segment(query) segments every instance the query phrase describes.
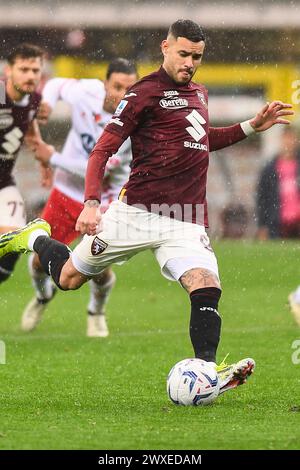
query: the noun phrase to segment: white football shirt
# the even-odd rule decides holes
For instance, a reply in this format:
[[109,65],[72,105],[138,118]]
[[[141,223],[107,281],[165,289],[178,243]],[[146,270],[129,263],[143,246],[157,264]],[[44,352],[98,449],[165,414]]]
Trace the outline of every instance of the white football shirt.
[[[47,82],[43,91],[43,101],[47,102],[53,110],[58,100],[63,100],[71,106],[72,127],[68,134],[61,153],[55,152],[52,156],[50,162],[55,169],[54,187],[71,198],[79,202],[84,202],[84,181],[88,158],[95,144],[101,135],[107,122],[111,119],[112,115],[103,110],[105,91],[103,82],[96,79],[77,79],[54,78]],[[128,138],[120,148],[117,154],[112,156],[107,163],[105,173],[105,190],[102,194],[102,207],[117,198],[122,187],[128,179],[130,171],[130,163],[132,159],[130,140]]]

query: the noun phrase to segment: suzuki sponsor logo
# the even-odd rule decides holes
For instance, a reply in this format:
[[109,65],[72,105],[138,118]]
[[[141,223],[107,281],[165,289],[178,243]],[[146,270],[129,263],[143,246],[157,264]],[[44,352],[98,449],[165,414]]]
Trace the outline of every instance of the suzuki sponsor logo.
[[206,132],[203,126],[206,122],[202,115],[198,114],[200,113],[194,109],[186,118],[186,119],[193,125],[186,128],[187,132],[193,137],[196,142],[199,142],[206,134]]
[[0,160],[11,160],[15,159],[15,155],[13,154],[6,154],[0,153]]
[[[15,127],[13,129],[4,135],[4,141],[2,144],[2,148],[9,154],[13,154],[18,151],[21,145],[23,136],[23,133],[19,128]],[[11,157],[6,157],[9,158]]]
[[188,102],[186,99],[182,98],[170,98],[168,99],[161,99],[159,102],[160,106],[166,109],[181,109],[187,107],[188,107]]
[[205,151],[209,150],[208,149],[207,145],[194,142],[184,141],[184,147],[188,148],[201,150]]
[[192,112],[185,117],[192,125],[186,128],[186,130],[193,138],[195,142],[188,141],[184,141],[184,147],[192,149],[198,149],[196,150],[206,151],[208,150],[208,146],[199,142],[206,134],[206,131],[203,125],[206,124],[206,120],[194,109]]

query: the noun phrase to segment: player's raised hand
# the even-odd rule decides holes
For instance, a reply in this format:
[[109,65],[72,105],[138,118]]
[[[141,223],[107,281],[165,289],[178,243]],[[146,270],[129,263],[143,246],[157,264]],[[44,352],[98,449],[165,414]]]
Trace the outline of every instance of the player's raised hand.
[[256,115],[250,122],[251,125],[256,132],[261,132],[266,130],[276,124],[290,124],[289,120],[284,118],[284,117],[293,115],[294,113],[291,109],[293,105],[278,101],[274,101],[266,104]]
[[86,201],[83,209],[77,220],[75,229],[82,234],[95,235],[100,232],[101,228],[101,218],[100,205],[99,201],[94,200]]
[[39,124],[45,125],[48,123],[49,117],[52,111],[52,109],[48,103],[46,102],[41,102],[39,106],[37,116],[37,120]]

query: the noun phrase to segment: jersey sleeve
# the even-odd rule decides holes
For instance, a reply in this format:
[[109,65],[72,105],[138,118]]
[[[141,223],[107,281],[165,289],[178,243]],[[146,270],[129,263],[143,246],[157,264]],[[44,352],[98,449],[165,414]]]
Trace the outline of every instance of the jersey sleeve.
[[215,151],[229,146],[242,140],[246,138],[247,136],[242,129],[241,125],[239,123],[234,125],[226,127],[209,127],[209,145],[210,151]]
[[68,172],[69,173],[79,176],[83,178],[85,177],[87,165],[87,160],[77,159],[65,156],[58,152],[54,152],[51,157],[50,159],[50,163],[52,167],[56,167],[64,170]]
[[127,139],[120,147],[117,152],[117,153],[111,156],[108,160],[106,164],[105,170],[104,177],[108,177],[112,175],[117,171],[118,171],[120,167],[126,166],[127,167],[132,159],[132,153],[131,148],[130,139]]
[[43,101],[47,102],[53,109],[56,103],[60,100],[62,100],[72,105],[78,100],[78,94],[80,91],[80,83],[78,80],[65,78],[55,78],[48,81],[45,86],[43,90]]
[[88,162],[85,181],[85,200],[93,200],[95,199],[101,201],[102,183],[106,164],[109,158],[118,151],[124,140],[123,138],[114,133],[106,132],[105,129],[89,157]]
[[149,85],[145,82],[141,82],[134,85],[127,93],[121,101],[111,119],[105,128],[107,132],[118,135],[120,137],[124,140],[128,138],[143,121],[151,108],[151,93]]
[[102,135],[98,141],[89,157],[85,182],[85,201],[94,199],[101,200],[102,183],[106,164],[109,158],[114,154],[116,154],[123,143],[129,136],[133,134],[136,128],[143,123],[143,121],[152,107],[151,98],[151,88],[148,83],[143,81],[134,85],[127,93],[117,108],[112,118],[107,125]]

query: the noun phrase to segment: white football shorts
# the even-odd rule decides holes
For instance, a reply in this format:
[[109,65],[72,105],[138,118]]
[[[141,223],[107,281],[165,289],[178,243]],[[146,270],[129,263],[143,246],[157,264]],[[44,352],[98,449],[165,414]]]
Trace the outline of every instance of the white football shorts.
[[25,208],[23,199],[17,187],[12,185],[4,188],[0,190],[0,227],[23,227],[26,223]]
[[208,269],[219,277],[217,261],[204,227],[196,224],[184,222],[164,216],[149,212],[136,207],[128,205],[117,200],[111,203],[108,209],[102,217],[101,231],[95,236],[85,235],[72,254],[72,262],[76,269],[81,273],[87,276],[93,276],[98,274],[113,263],[122,264],[138,253],[147,249],[152,250],[160,266],[162,275],[170,280],[177,281],[186,271],[196,268]]

